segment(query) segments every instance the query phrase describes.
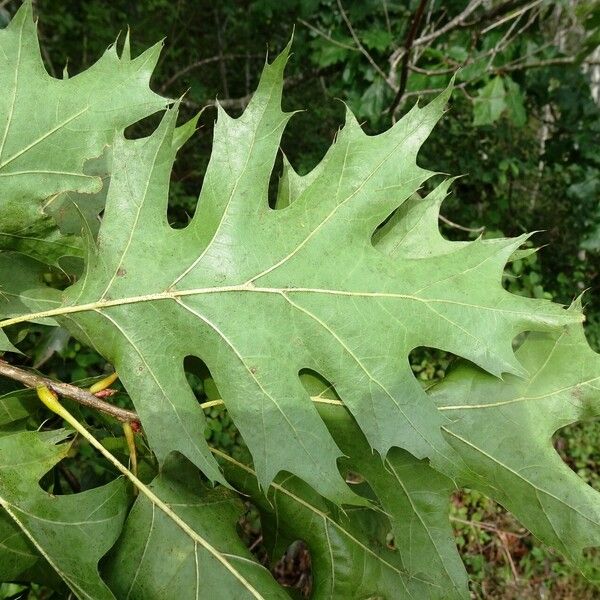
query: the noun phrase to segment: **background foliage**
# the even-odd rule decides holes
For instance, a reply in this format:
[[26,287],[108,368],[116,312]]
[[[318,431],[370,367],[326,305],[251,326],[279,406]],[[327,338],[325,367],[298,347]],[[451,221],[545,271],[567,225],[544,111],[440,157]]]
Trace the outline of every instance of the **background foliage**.
[[[443,232],[452,239],[520,234],[533,229],[543,230],[532,239],[536,246],[550,244],[538,253],[513,262],[505,273],[505,287],[516,293],[569,303],[577,291],[587,288],[587,339],[600,351],[600,115],[598,110],[597,49],[600,14],[592,2],[469,2],[407,2],[330,0],[244,1],[145,0],[138,2],[87,0],[38,0],[35,4],[46,65],[51,74],[60,74],[65,66],[74,74],[90,66],[113,40],[114,32],[130,27],[133,56],[168,34],[153,82],[153,90],[174,98],[186,92],[181,110],[187,118],[216,97],[235,114],[245,106],[257,83],[267,49],[272,56],[286,44],[295,26],[293,53],[287,73],[284,108],[311,107],[291,120],[281,147],[301,174],[317,164],[343,120],[343,99],[372,133],[386,129],[394,118],[406,112],[420,96],[427,97],[443,88],[459,68],[451,110],[431,136],[420,154],[422,167],[467,176],[455,182],[453,195],[444,205]],[[453,516],[456,539],[471,576],[474,596],[490,598],[533,597],[592,598],[596,592],[577,573],[528,535],[511,516],[483,496],[467,491],[455,494]],[[40,330],[19,348],[26,354],[17,361],[37,366],[67,382],[102,374],[106,367],[100,357],[61,332]],[[196,146],[176,161],[170,200],[170,222],[183,227],[194,212],[197,194],[208,159],[215,111],[207,109],[201,117],[202,132],[189,143]],[[562,430],[554,442],[568,464],[596,489],[600,489],[600,427],[592,423]],[[84,489],[112,479],[112,470],[83,443],[70,450],[70,464],[63,463],[54,485]],[[215,407],[206,434],[213,443],[243,456],[244,445],[227,415]],[[422,348],[412,354],[413,371],[426,383],[441,378],[453,357]],[[0,588],[0,597],[47,597],[45,589],[21,589],[5,585]],[[190,367],[190,378],[199,399],[212,399],[210,383]],[[260,552],[260,535],[250,514],[242,524],[254,551]],[[107,423],[96,424],[111,444],[123,446]],[[7,21],[19,2],[1,2],[0,20]],[[132,127],[132,136],[152,131],[156,118]],[[302,568],[280,575],[303,587]],[[599,568],[593,556],[590,567]],[[447,32],[435,35],[454,22]]]

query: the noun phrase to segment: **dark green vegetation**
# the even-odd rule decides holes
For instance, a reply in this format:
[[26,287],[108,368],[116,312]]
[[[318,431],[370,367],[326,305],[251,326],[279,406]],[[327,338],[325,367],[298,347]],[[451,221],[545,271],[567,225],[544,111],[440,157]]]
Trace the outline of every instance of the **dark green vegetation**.
[[[36,2],[43,55],[48,70],[59,77],[66,62],[71,75],[86,70],[129,24],[134,57],[167,34],[166,44],[152,79],[152,89],[173,99],[187,92],[180,107],[181,124],[216,97],[231,114],[239,115],[257,86],[268,41],[271,60],[284,48],[295,24],[293,53],[285,74],[284,110],[309,109],[291,119],[280,144],[288,160],[302,176],[319,162],[344,120],[344,99],[369,134],[385,131],[422,96],[421,106],[438,95],[459,68],[449,111],[433,130],[419,154],[419,165],[437,172],[462,174],[442,208],[441,231],[451,240],[473,240],[482,232],[488,240],[542,229],[528,244],[546,247],[536,254],[524,253],[505,268],[504,288],[523,296],[568,304],[586,287],[586,334],[593,349],[600,350],[600,116],[589,86],[599,19],[591,3],[549,5],[543,2],[411,2],[234,2],[212,3],[185,1],[105,2]],[[599,592],[591,581],[600,577],[597,549],[576,560],[588,579],[549,545],[569,556],[592,542],[593,526],[574,522],[540,524],[540,514],[481,483],[447,470],[445,474],[460,481],[462,489],[453,493],[451,520],[476,598],[595,598]],[[291,503],[284,491],[271,490],[271,506],[263,500],[251,475],[232,464],[224,471],[232,483],[255,498],[241,524],[248,547],[285,582],[306,591],[312,587],[304,549],[279,564],[288,543],[303,536],[315,567],[329,561],[319,528],[308,528],[309,517]],[[85,380],[111,369],[100,355],[59,329],[30,324],[9,330],[10,339],[25,355],[9,354],[11,363],[32,366],[63,381]],[[511,428],[524,423],[543,440],[554,434],[554,445],[569,466],[585,481],[599,490],[600,428],[593,419],[562,428],[572,421],[593,416],[594,409],[582,402],[575,414],[554,414],[550,402],[539,414],[502,414]],[[183,228],[193,215],[210,154],[215,109],[207,109],[200,118],[201,128],[176,159],[171,180],[169,222]],[[56,461],[67,455],[40,480],[44,490],[66,496],[107,483],[116,496],[125,492],[112,482],[117,471],[79,437],[70,447],[58,446]],[[378,498],[388,514],[405,514],[382,491],[388,474],[354,455],[335,416],[320,414],[348,459],[347,475],[366,498]],[[218,404],[208,411],[206,434],[209,443],[246,465],[250,456],[229,414]],[[0,598],[60,598],[69,596],[39,562],[20,578],[37,582],[2,586]],[[408,532],[355,507],[366,540],[388,540],[378,551],[396,561],[395,545],[406,552]],[[564,348],[561,363],[550,370],[546,379],[573,385],[598,361],[573,343]],[[450,354],[420,347],[411,354],[412,369],[425,386],[441,378],[454,361]],[[128,456],[119,425],[83,408],[80,415],[103,445],[126,464]],[[56,269],[43,269],[46,283],[65,289],[81,271],[81,263],[60,251],[48,260]],[[199,401],[217,400],[221,396],[203,364],[187,360],[188,379]],[[338,536],[345,515],[298,480],[284,484],[331,516],[332,530]],[[57,428],[61,422],[25,398],[23,412],[28,430]],[[199,482],[196,489],[172,476],[174,496],[203,495],[207,504],[228,500]],[[162,597],[185,597],[149,575],[161,566],[161,548],[155,548],[154,565],[144,567],[145,583]],[[158,466],[143,437],[138,435],[141,480],[151,482]],[[273,542],[273,505],[303,526],[284,530],[283,541]],[[63,244],[78,232],[78,217],[58,211]],[[95,558],[101,558],[119,533],[118,506]],[[486,387],[496,381],[476,371],[462,375],[481,389],[481,404],[491,399]],[[543,350],[534,340],[520,348],[522,361],[542,365]],[[443,406],[445,393],[461,397],[459,368],[434,397]],[[39,257],[39,249],[22,240],[16,247],[14,233],[1,240],[3,247]],[[128,127],[128,137],[148,135],[158,126],[158,116]],[[464,585],[449,549],[441,551],[450,568],[443,585]],[[432,471],[425,475],[442,498],[453,489],[450,480]],[[124,540],[107,560],[110,566],[140,551]],[[144,526],[150,507],[139,501],[125,527]],[[124,574],[107,581],[119,599],[133,583]],[[269,188],[272,205],[276,202],[282,159],[279,154]],[[489,497],[495,497],[547,542],[545,546]],[[239,503],[231,500],[228,529],[245,512]],[[387,461],[401,469],[409,456],[392,450]],[[170,458],[163,475],[189,472]],[[306,376],[304,383],[314,396],[322,393],[322,386]],[[537,450],[523,438],[523,455],[531,457]],[[15,14],[18,2],[2,3],[7,16]],[[440,177],[424,182],[425,193],[440,183]],[[576,491],[585,515],[587,491]],[[389,573],[370,575],[385,587]],[[426,465],[419,463],[410,471],[416,480]],[[102,159],[89,168],[107,174]],[[547,479],[559,487],[565,474]],[[315,592],[327,597],[317,576]],[[523,385],[509,375],[506,387]],[[130,405],[125,393],[113,401]],[[506,474],[493,475],[510,487]],[[263,529],[257,524],[257,509],[262,512]],[[543,451],[539,463],[555,457]],[[356,446],[369,448],[361,436]],[[135,588],[139,598],[149,590]],[[445,269],[441,258],[433,268]],[[230,551],[243,553],[240,543]]]

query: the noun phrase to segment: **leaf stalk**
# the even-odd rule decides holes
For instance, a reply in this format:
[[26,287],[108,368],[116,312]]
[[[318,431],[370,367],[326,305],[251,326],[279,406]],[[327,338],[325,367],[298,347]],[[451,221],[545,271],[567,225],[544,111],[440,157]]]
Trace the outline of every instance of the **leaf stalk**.
[[223,554],[197,533],[183,520],[145,484],[106,449],[68,410],[61,405],[56,394],[46,386],[38,386],[36,390],[39,398],[46,407],[59,416],[70,425],[99,452],[143,494],[194,541],[205,549],[231,573],[250,593],[256,600],[266,600],[230,563]]

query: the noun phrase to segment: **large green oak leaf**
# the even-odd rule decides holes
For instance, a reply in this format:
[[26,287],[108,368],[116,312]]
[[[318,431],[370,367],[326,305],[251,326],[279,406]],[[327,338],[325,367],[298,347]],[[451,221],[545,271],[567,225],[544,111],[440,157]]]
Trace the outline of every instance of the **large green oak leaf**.
[[472,241],[439,252],[438,229],[422,236],[422,248],[432,244],[432,254],[389,256],[373,245],[372,236],[380,224],[418,190],[432,173],[416,165],[417,151],[443,113],[450,89],[423,108],[416,106],[388,132],[368,137],[351,114],[316,170],[303,178],[290,174],[285,209],[273,210],[268,205],[269,182],[284,128],[290,117],[280,107],[286,51],[265,68],[257,91],[242,116],[235,120],[219,108],[213,150],[194,217],[186,229],[172,230],[167,221],[168,183],[177,145],[173,143],[177,110],[169,110],[155,134],[145,140],[116,139],[113,152],[113,169],[105,213],[97,243],[90,242],[85,275],[64,293],[64,305],[25,318],[52,316],[113,363],[131,396],[154,450],[162,461],[174,449],[188,457],[212,479],[223,479],[203,436],[204,418],[184,375],[184,357],[197,355],[208,365],[232,417],[250,449],[261,486],[265,488],[281,470],[294,473],[330,500],[350,503],[357,500],[338,473],[337,459],[342,455],[297,376],[302,369],[313,369],[332,383],[373,449],[385,456],[392,446],[404,448],[418,458],[429,457],[434,465],[451,463],[458,459],[440,430],[446,420],[413,377],[407,358],[416,346],[434,346],[459,354],[494,375],[527,373],[512,351],[513,337],[526,330],[547,330],[582,318],[551,302],[514,296],[500,286],[504,264],[525,238]]

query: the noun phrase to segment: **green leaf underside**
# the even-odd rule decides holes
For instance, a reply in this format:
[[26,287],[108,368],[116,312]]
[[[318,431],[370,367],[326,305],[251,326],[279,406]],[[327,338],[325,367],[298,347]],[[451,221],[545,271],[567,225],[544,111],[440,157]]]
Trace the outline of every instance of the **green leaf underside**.
[[[290,541],[300,538],[308,543],[313,560],[314,598],[363,597],[386,593],[393,598],[458,598],[467,597],[464,578],[448,526],[447,501],[453,483],[404,452],[393,448],[384,461],[369,452],[368,444],[342,406],[319,405],[320,414],[345,455],[342,467],[363,475],[381,506],[381,512],[362,508],[343,512],[319,496],[297,477],[279,476],[264,497],[252,469],[213,449],[224,460],[226,477],[261,508],[264,535],[271,538],[272,556],[277,557]],[[556,429],[581,419],[599,416],[600,357],[588,348],[581,325],[560,332],[530,335],[517,353],[531,374],[527,381],[509,375],[504,382],[473,366],[461,365],[430,392],[440,411],[458,414],[445,429],[448,436],[461,436],[456,450],[480,477],[470,479],[469,471],[450,473],[461,485],[472,485],[510,508],[533,533],[577,563],[582,548],[600,545],[598,522],[599,496],[564,465],[552,447],[550,437]],[[239,505],[228,490],[210,490],[198,481],[197,473],[186,460],[172,456],[166,461],[161,475],[152,485],[153,491],[235,566],[247,565],[247,571],[235,569],[258,595],[249,595],[248,587],[226,570],[210,556],[146,499],[140,496],[117,545],[102,569],[116,597],[159,598],[166,587],[178,582],[178,598],[196,597],[199,575],[203,586],[224,585],[245,597],[280,597],[268,573],[250,559],[232,527],[239,515]],[[0,516],[0,530],[6,537],[4,570],[27,568],[35,556],[33,548]],[[65,453],[53,443],[65,434],[47,434],[32,481]],[[23,418],[31,409],[21,403],[20,393],[5,394],[3,425]],[[19,448],[7,455],[22,457],[39,434],[32,432],[21,438],[10,432]],[[392,528],[398,549],[392,553],[384,547],[381,534]],[[70,542],[78,530],[72,527],[61,529],[62,539]],[[0,437],[0,456],[7,456],[6,437]],[[0,469],[0,490],[11,485]],[[475,415],[486,410],[486,427]],[[177,560],[162,565],[165,556],[177,556]],[[379,536],[368,532],[374,520]],[[216,585],[204,569],[216,576]]]
[[[196,532],[209,541],[217,553],[209,552],[179,528],[145,496],[139,497],[128,517],[121,537],[104,565],[107,581],[117,598],[128,598],[132,600],[159,600],[170,598],[195,600],[199,598],[249,598],[266,600],[290,598],[265,568],[256,561],[237,534],[236,525],[244,510],[243,504],[235,494],[223,488],[211,489],[201,483],[196,468],[180,456],[173,455],[166,460],[160,475],[151,484],[151,489]],[[217,561],[216,554],[223,560]]]
[[0,396],[0,436],[3,436],[3,429],[15,423],[21,424],[23,420],[28,418],[34,408],[40,405],[37,398],[33,398],[31,392],[19,389],[5,393]]
[[20,576],[38,561],[39,555],[32,546],[27,538],[16,524],[5,511],[0,510],[0,581],[6,582],[19,580]]
[[[380,511],[364,508],[350,509],[345,513],[321,497],[302,481],[289,475],[278,477],[265,496],[258,486],[254,470],[219,451],[214,453],[223,460],[228,478],[239,490],[250,495],[254,503],[261,509],[263,536],[271,538],[272,556],[279,556],[291,542],[298,539],[304,540],[310,549],[313,567],[313,599],[382,597],[389,598],[468,598],[467,576],[457,551],[448,517],[449,499],[453,484],[422,461],[399,449],[393,449],[383,461],[371,452],[369,446],[350,416],[340,407],[321,405],[319,411],[336,441],[347,456],[343,466],[365,478],[381,505]],[[381,535],[370,535],[365,522],[380,521]],[[385,533],[394,533],[397,549],[393,552],[386,547]]]
[[0,331],[0,352],[10,351],[13,352],[19,352],[17,348],[11,342],[4,331]]
[[[261,485],[265,489],[279,471],[290,471],[336,502],[357,502],[337,471],[336,462],[341,454],[299,381],[298,371],[313,368],[331,382],[374,449],[384,456],[392,446],[403,447],[419,458],[430,457],[436,466],[458,460],[440,432],[444,421],[412,375],[407,356],[415,346],[436,346],[463,356],[496,375],[506,372],[524,374],[510,346],[515,335],[524,330],[544,330],[582,318],[548,301],[521,298],[504,291],[499,283],[504,264],[525,238],[476,241],[469,244],[443,241],[435,256],[415,255],[410,230],[397,244],[395,257],[374,248],[370,238],[377,226],[433,174],[415,165],[418,149],[442,114],[449,90],[423,108],[415,107],[389,131],[377,136],[366,136],[351,114],[315,173],[296,179],[286,210],[271,210],[267,203],[268,182],[288,115],[281,111],[280,102],[286,51],[264,70],[257,92],[243,115],[235,120],[219,109],[212,152],[195,216],[186,230],[172,230],[166,219],[169,176],[177,145],[172,140],[177,111],[169,111],[157,131],[147,140],[116,140],[113,152],[113,173],[97,247],[90,246],[84,278],[66,291],[64,306],[34,316],[55,316],[79,338],[95,347],[114,364],[140,415],[154,450],[162,460],[172,450],[180,451],[214,480],[223,478],[203,438],[204,420],[183,373],[183,358],[198,355],[209,366],[228,409],[251,450]],[[437,222],[421,227],[422,245],[441,244]],[[423,204],[438,203],[448,184],[443,184]]]
[[[554,334],[531,334],[517,352],[518,358],[531,374],[530,378],[523,379],[508,375],[503,383],[471,365],[463,365],[447,376],[443,383],[431,389],[431,396],[440,411],[450,419],[443,427],[444,434],[471,471],[449,469],[447,474],[454,477],[463,485],[476,487],[505,506],[540,539],[577,563],[584,548],[600,546],[600,493],[589,486],[562,461],[552,444],[552,436],[558,429],[573,423],[600,416],[600,356],[589,348],[582,326],[573,326]],[[580,311],[578,301],[571,310]]]
[[86,171],[83,166],[87,160],[101,155],[105,146],[112,143],[115,132],[121,132],[127,126],[165,107],[167,101],[151,91],[148,84],[160,51],[160,43],[134,59],[130,59],[128,38],[120,58],[113,44],[89,70],[68,79],[56,79],[47,73],[42,61],[30,2],[25,2],[7,27],[0,31],[0,191],[0,249],[17,250],[54,264],[62,255],[81,255],[81,241],[75,236],[61,236],[53,219],[44,212],[45,198],[55,198],[68,191],[89,194],[97,193],[102,187],[102,178]]
[[[500,285],[501,272],[526,238],[450,242],[441,236],[436,222],[452,180],[446,180],[422,200],[416,192],[432,174],[415,165],[419,148],[443,112],[449,89],[425,108],[415,107],[387,133],[366,137],[351,113],[323,161],[307,176],[299,176],[286,160],[274,212],[267,207],[269,180],[283,131],[290,117],[280,107],[283,71],[289,48],[264,70],[257,92],[241,118],[233,119],[219,108],[212,155],[194,219],[185,230],[171,230],[166,217],[169,178],[176,152],[193,133],[198,119],[176,128],[177,110],[170,110],[150,139],[124,140],[122,129],[166,104],[147,87],[159,46],[131,61],[127,42],[120,58],[113,45],[91,69],[72,79],[57,80],[45,73],[28,1],[0,35],[0,250],[12,249],[55,265],[62,256],[87,253],[85,275],[60,298],[36,291],[40,270],[28,257],[0,253],[0,314],[12,322],[55,319],[112,361],[130,393],[163,469],[150,488],[191,528],[188,532],[142,495],[124,521],[129,503],[123,480],[75,496],[50,496],[39,487],[39,478],[67,454],[66,433],[22,431],[32,405],[17,392],[0,396],[0,581],[40,579],[50,564],[79,598],[164,598],[175,590],[178,597],[284,598],[288,596],[242,544],[234,529],[243,507],[231,491],[202,484],[194,467],[172,450],[182,452],[212,480],[227,481],[249,494],[262,511],[263,532],[276,559],[290,541],[305,539],[313,556],[314,598],[468,598],[465,575],[448,524],[448,494],[457,485],[478,489],[507,507],[538,537],[578,564],[583,548],[600,546],[600,495],[576,477],[552,448],[551,434],[563,426],[600,415],[600,360],[584,338],[579,302],[569,308],[508,294]],[[192,354],[206,361],[228,409],[253,454],[254,468],[244,466],[204,443],[204,417],[186,381],[182,360]],[[496,77],[484,87],[475,101],[475,125],[493,124],[506,109],[515,123],[524,124],[519,88],[509,79]],[[409,370],[408,353],[416,346],[440,347],[467,359],[437,386],[424,392]],[[304,369],[313,369],[329,381],[347,408],[314,405],[298,375]],[[97,244],[93,222],[104,201],[110,174],[107,207]],[[359,473],[366,481],[350,490],[338,469]],[[533,329],[517,352],[511,348],[515,335]],[[0,350],[16,350],[0,328]],[[397,550],[386,548],[385,534],[392,530]],[[101,569],[97,564],[122,533]],[[83,220],[85,245],[75,233]],[[364,506],[339,510],[340,503]]]
[[[52,292],[49,288],[43,289],[40,294],[36,291],[43,283],[43,274],[46,268],[43,264],[21,253],[0,251],[0,316],[5,317],[22,314],[31,310],[32,305],[42,309],[60,305],[60,295],[58,291]],[[4,331],[0,331],[0,351],[20,352],[8,339]],[[39,304],[36,298],[39,297]]]
[[63,590],[66,586],[48,563],[37,551],[29,539],[11,517],[0,506],[0,582],[9,582],[13,581],[24,582],[33,581],[55,590]]
[[[7,512],[0,515],[0,534],[5,531],[9,535],[0,547],[0,558],[11,560],[0,567],[0,578],[4,581],[19,577],[23,571],[35,565],[41,554],[80,599],[99,600],[116,600],[98,573],[98,561],[112,546],[120,533],[127,509],[127,495],[124,481],[119,479],[99,488],[68,496],[53,496],[43,491],[38,484],[39,479],[66,455],[70,444],[61,442],[69,433],[64,431],[40,432],[17,430],[0,436],[0,506]],[[25,536],[17,534],[15,527],[9,528],[7,517],[8,514]],[[9,578],[3,579],[7,570]]]

